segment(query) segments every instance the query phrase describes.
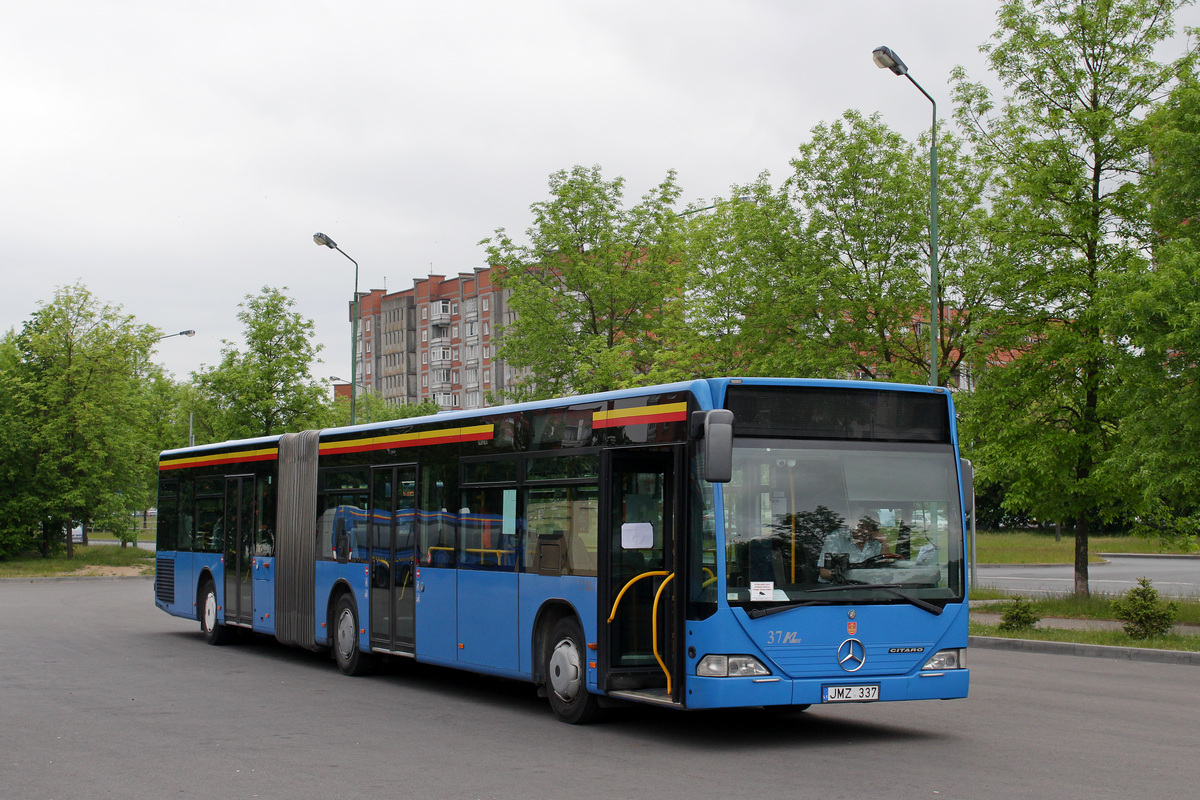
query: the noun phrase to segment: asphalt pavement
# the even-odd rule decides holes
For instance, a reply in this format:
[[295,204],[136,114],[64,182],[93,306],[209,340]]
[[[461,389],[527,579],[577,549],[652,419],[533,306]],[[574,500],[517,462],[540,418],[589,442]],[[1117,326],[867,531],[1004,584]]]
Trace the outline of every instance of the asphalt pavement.
[[[1163,597],[1200,599],[1200,556],[1125,554],[1102,553],[1103,562],[1089,564],[1089,587],[1093,594],[1118,595],[1135,586],[1141,577],[1147,577]],[[1070,564],[1035,564],[1013,565],[979,564],[973,585],[977,587],[989,587],[1030,596],[1072,593],[1074,585],[1074,567]]]

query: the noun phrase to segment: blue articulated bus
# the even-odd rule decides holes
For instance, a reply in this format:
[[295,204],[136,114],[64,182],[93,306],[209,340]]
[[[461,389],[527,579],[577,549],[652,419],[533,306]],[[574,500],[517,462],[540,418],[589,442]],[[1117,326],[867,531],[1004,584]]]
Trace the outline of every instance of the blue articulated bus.
[[161,454],[155,604],[170,614],[197,620],[209,643],[226,643],[244,629],[312,650],[329,649],[343,673],[364,674],[381,657],[394,656],[530,682],[545,694],[560,720],[586,722],[610,699],[685,709],[961,698],[968,692],[968,614],[964,508],[970,501],[969,466],[959,459],[951,394],[941,388],[873,383],[725,377],[166,451]]

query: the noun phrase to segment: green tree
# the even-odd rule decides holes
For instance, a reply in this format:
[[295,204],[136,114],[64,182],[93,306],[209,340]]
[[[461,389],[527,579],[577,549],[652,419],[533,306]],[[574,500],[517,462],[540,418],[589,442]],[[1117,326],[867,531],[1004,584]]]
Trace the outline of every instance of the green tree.
[[499,283],[511,293],[509,303],[517,318],[500,332],[498,357],[525,374],[514,399],[527,399],[611,389],[647,382],[672,314],[680,314],[681,267],[678,256],[678,220],[671,207],[680,195],[673,171],[631,208],[624,205],[624,178],[604,179],[600,167],[576,167],[549,176],[550,197],[531,206],[534,222],[526,232],[529,244],[517,245],[502,227],[484,242],[490,263],[499,266]]
[[769,374],[776,348],[793,346],[787,328],[778,326],[779,306],[785,302],[780,283],[799,246],[795,234],[795,216],[786,195],[773,189],[765,172],[753,184],[733,188],[731,199],[717,198],[709,205],[696,204],[679,214],[681,233],[678,255],[682,269],[684,313],[666,316],[666,326],[650,377],[653,383],[716,375],[744,376]]
[[[838,122],[817,126],[792,162],[794,172],[785,185],[798,219],[796,237],[801,243],[773,295],[790,301],[768,305],[763,310],[787,315],[773,320],[769,327],[788,331],[796,346],[774,351],[782,362],[771,370],[791,369],[792,374],[842,377],[852,374],[903,382],[926,383],[930,372],[927,324],[932,310],[929,283],[929,164],[926,140],[919,149],[887,126],[879,117],[848,110]],[[939,134],[939,334],[938,363],[939,385],[950,379],[974,350],[976,314],[990,296],[990,252],[983,224],[988,216],[982,200],[990,174],[949,132]]]
[[158,331],[138,323],[118,307],[101,303],[82,284],[58,290],[52,302],[40,305],[18,333],[7,336],[0,350],[0,382],[7,400],[0,421],[0,438],[5,446],[4,477],[8,488],[0,502],[3,532],[0,539],[5,555],[36,543],[43,555],[50,555],[65,542],[70,555],[72,542],[63,534],[75,522],[93,522],[120,533],[129,527],[130,514],[152,503],[146,474],[154,468],[154,443],[148,434],[149,408],[143,386],[149,356]]
[[[368,390],[359,394],[356,400],[358,424],[389,421],[436,414],[441,411],[441,406],[432,400],[425,400],[419,403],[397,405],[388,401],[378,392]],[[350,404],[348,398],[334,397],[327,406],[327,412],[320,427],[340,427],[350,425]]]
[[1124,472],[1134,478],[1142,491],[1142,529],[1193,548],[1200,546],[1200,502],[1200,468],[1192,455],[1200,445],[1200,364],[1194,354],[1200,353],[1200,81],[1193,72],[1149,117],[1148,138],[1151,163],[1143,184],[1148,191],[1153,247],[1152,266],[1144,281],[1129,292],[1123,326],[1135,348],[1127,378],[1125,433],[1120,451]]
[[1126,506],[1128,485],[1112,460],[1118,429],[1116,366],[1128,351],[1114,332],[1125,279],[1144,270],[1145,213],[1136,178],[1147,166],[1141,118],[1182,65],[1155,62],[1153,48],[1171,35],[1173,13],[1188,0],[1010,0],[999,8],[996,41],[981,48],[1008,95],[997,107],[985,86],[969,82],[961,69],[954,75],[959,117],[976,147],[995,165],[1002,182],[993,204],[1003,245],[1005,303],[987,320],[994,354],[1008,363],[984,373],[975,396],[964,408],[966,440],[974,442],[982,481],[1007,484],[1007,503],[1043,519],[1072,519],[1075,527],[1075,592],[1088,594],[1088,536],[1094,522],[1114,517]]
[[237,315],[244,326],[245,351],[225,339],[220,365],[192,373],[196,396],[189,402],[198,420],[197,442],[264,436],[318,427],[325,412],[325,390],[310,373],[321,347],[313,342],[314,323],[294,310],[295,301],[285,294],[286,288],[264,287],[259,295],[247,295]]

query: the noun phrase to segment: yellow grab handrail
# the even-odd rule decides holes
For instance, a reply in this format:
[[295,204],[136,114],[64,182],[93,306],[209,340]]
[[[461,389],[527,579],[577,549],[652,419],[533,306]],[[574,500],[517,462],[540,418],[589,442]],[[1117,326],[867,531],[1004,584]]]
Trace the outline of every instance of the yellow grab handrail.
[[652,652],[667,679],[667,695],[671,696],[672,684],[672,678],[659,653],[657,637],[657,612],[660,599],[664,589],[674,579],[674,573],[663,570],[645,572],[636,576],[628,581],[618,594],[607,622],[611,623],[615,618],[619,604],[627,590],[635,583],[644,578],[656,576],[667,576],[656,592],[652,608]]
[[621,600],[628,589],[635,583],[643,578],[655,576],[664,576],[670,574],[666,571],[649,571],[636,576],[628,581],[618,594],[613,606],[612,610],[607,620],[610,624],[615,618],[617,609]]
[[655,596],[652,612],[652,647],[653,653],[658,663],[666,676],[667,682],[667,695],[669,700],[672,696],[672,679],[670,673],[659,654],[657,640],[657,611],[660,597],[663,591],[666,587],[675,577],[674,573],[670,573],[660,586]]

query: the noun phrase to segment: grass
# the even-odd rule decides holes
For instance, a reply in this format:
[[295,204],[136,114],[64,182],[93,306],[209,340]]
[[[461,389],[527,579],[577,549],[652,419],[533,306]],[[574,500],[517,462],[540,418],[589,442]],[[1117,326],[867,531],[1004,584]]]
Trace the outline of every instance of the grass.
[[[1028,599],[1035,613],[1044,618],[1060,618],[1102,620],[1116,620],[1111,605],[1113,596],[1094,592],[1089,598],[1078,598],[1071,594],[1042,596]],[[1178,623],[1200,625],[1200,600],[1192,599],[1169,598],[1179,605]],[[976,589],[971,592],[971,600],[1001,600],[1010,599],[1017,595],[992,589]],[[1002,613],[1005,605],[998,603],[991,608],[975,610]]]
[[132,547],[122,548],[118,545],[75,545],[75,559],[69,559],[62,555],[45,560],[39,556],[23,556],[0,561],[0,578],[56,577],[73,575],[92,567],[111,570],[115,568],[131,568],[140,569],[142,574],[150,575],[154,573],[154,553]]
[[971,635],[978,636],[999,637],[1100,645],[1200,652],[1200,636],[1190,635],[1174,635],[1142,640],[1132,639],[1122,631],[1049,629],[1035,629],[1016,632],[1001,631],[998,626],[971,622],[969,627]]
[[[1052,532],[1026,531],[978,531],[976,537],[977,556],[979,564],[1026,564],[1053,563],[1074,564],[1074,538],[1068,531],[1063,534],[1061,541],[1056,542]],[[1135,536],[1089,536],[1089,551],[1090,561],[1097,562],[1102,560],[1098,553],[1108,552],[1149,554],[1166,553],[1182,554],[1188,551],[1176,548],[1163,548],[1159,541]]]

